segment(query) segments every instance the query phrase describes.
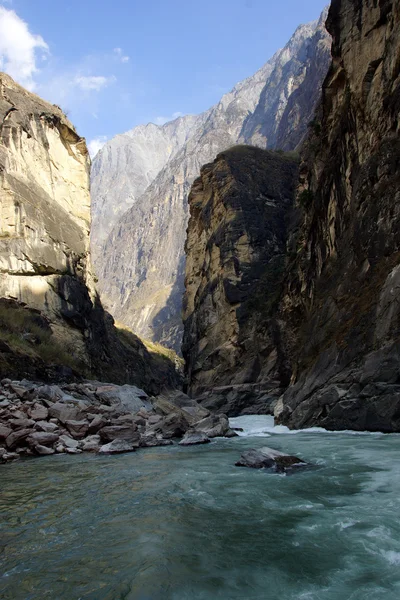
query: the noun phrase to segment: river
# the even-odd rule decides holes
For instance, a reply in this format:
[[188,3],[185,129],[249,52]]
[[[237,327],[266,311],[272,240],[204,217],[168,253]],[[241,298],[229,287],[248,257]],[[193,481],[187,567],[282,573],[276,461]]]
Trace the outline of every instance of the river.
[[[331,433],[316,429],[290,433],[285,427],[273,427],[272,417],[257,416],[232,419],[233,426],[246,430],[237,439],[218,439],[205,446],[154,448],[118,456],[62,455],[20,461],[0,467],[1,516],[0,531],[0,597],[4,600],[212,600],[398,600],[400,596],[400,435]],[[312,468],[287,476],[233,466],[243,450],[265,445],[297,455],[313,464]]]

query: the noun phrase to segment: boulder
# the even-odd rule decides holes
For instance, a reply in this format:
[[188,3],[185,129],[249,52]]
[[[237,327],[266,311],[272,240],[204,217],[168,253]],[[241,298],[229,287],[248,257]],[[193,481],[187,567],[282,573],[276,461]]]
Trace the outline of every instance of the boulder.
[[182,437],[190,427],[188,422],[181,412],[176,413],[172,413],[162,419],[157,423],[147,428],[146,431],[146,435],[159,434],[163,439],[168,439]]
[[160,436],[158,436],[154,434],[149,434],[151,435],[145,435],[141,437],[140,444],[141,447],[152,447],[172,445],[174,444],[172,440],[170,439],[164,439]]
[[35,421],[30,419],[24,418],[20,418],[18,419],[12,419],[8,422],[12,427],[15,430],[30,428],[31,428],[35,425]]
[[76,439],[83,439],[88,432],[89,424],[87,421],[83,420],[80,421],[76,420],[65,420],[65,425],[72,436]]
[[27,441],[31,445],[35,446],[37,445],[48,446],[53,444],[59,440],[59,436],[55,433],[41,432],[31,432]]
[[100,449],[101,445],[101,439],[99,435],[91,435],[84,439],[81,443],[81,448],[83,451],[96,452]]
[[244,452],[239,460],[234,464],[237,466],[259,469],[263,468],[272,470],[279,473],[284,473],[298,468],[307,466],[307,463],[298,457],[289,455],[267,447],[263,447],[259,449],[251,449]]
[[206,444],[211,442],[210,438],[206,434],[202,432],[188,431],[183,438],[179,443],[179,445],[186,446],[201,444]]
[[114,406],[118,408],[122,408],[132,413],[137,413],[142,408],[151,409],[151,405],[145,392],[136,386],[128,385],[119,386],[113,385],[104,385],[96,389],[96,397],[103,403],[110,406]]
[[44,406],[40,404],[36,403],[30,410],[29,408],[28,414],[30,418],[36,421],[42,421],[48,418],[48,409]]
[[79,444],[79,442],[67,435],[61,435],[59,438],[59,442],[66,448],[77,448]]
[[0,424],[0,442],[4,441],[12,432],[12,429],[9,427],[3,424]]
[[224,437],[229,438],[239,437],[238,433],[233,429],[231,427],[227,432]]
[[43,398],[50,401],[54,403],[58,401],[64,394],[60,387],[56,385],[44,385],[36,388],[35,392],[35,396]]
[[56,418],[64,424],[68,421],[73,420],[77,420],[81,412],[79,408],[66,404],[59,402],[54,403],[49,409],[49,413],[50,417]]
[[222,437],[226,435],[229,430],[229,423],[228,419],[226,415],[220,414],[212,414],[207,417],[195,423],[192,428],[194,431],[204,433],[210,438],[218,437]]
[[138,446],[140,439],[140,435],[137,430],[137,426],[133,424],[129,425],[119,425],[109,426],[103,427],[100,431],[100,437],[103,442],[111,442],[115,440],[124,440],[130,444]]
[[101,446],[98,452],[101,454],[115,454],[135,451],[135,447],[131,444],[125,440],[120,439],[116,439],[111,442],[105,445]]
[[35,446],[35,451],[40,455],[51,455],[55,453],[55,450],[51,448],[47,447],[39,444]]
[[20,444],[26,444],[26,438],[32,433],[32,429],[20,429],[8,435],[6,439],[6,444],[7,448],[12,449],[16,448]]
[[38,430],[46,432],[51,433],[55,432],[58,428],[58,425],[54,423],[46,421],[36,421],[35,425],[35,429]]
[[91,434],[95,434],[102,428],[107,425],[107,419],[102,415],[95,415],[93,419],[90,421],[88,429],[88,433]]

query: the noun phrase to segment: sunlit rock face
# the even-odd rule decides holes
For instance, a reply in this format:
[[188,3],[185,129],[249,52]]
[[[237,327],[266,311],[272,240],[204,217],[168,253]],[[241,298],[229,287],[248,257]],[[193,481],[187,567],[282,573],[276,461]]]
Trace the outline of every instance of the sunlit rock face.
[[323,87],[322,104],[315,118],[314,129],[303,154],[299,200],[303,210],[302,222],[296,234],[298,251],[289,271],[281,318],[287,323],[287,337],[293,372],[292,385],[286,393],[277,414],[280,420],[295,427],[321,423],[324,427],[400,431],[400,391],[399,380],[400,324],[399,298],[400,228],[400,4],[394,1],[334,0],[329,13],[328,28],[333,37],[332,64]]
[[285,261],[288,217],[292,207],[298,175],[298,161],[291,156],[247,146],[237,146],[218,155],[214,162],[203,167],[200,178],[194,182],[189,198],[190,216],[186,246],[186,289],[183,306],[184,327],[183,350],[189,392],[195,396],[216,388],[258,383],[263,389],[280,386],[281,361],[276,329],[275,315]]
[[53,324],[58,336],[70,338],[75,347],[75,352],[84,358],[86,350],[82,332],[68,325],[63,317],[76,311],[77,296],[86,296],[86,301],[90,303],[89,231],[90,223],[89,169],[90,161],[85,143],[59,108],[45,102],[18,85],[8,75],[0,74],[0,182],[1,204],[0,235],[0,296],[15,299],[39,310],[45,310]]
[[[94,161],[92,180],[94,232],[92,238],[96,273],[104,302],[113,315],[145,337],[154,339],[179,350],[182,336],[181,310],[184,287],[184,245],[189,214],[188,197],[191,185],[200,172],[201,166],[214,160],[218,153],[234,145],[244,142],[263,147],[293,149],[302,141],[313,113],[330,60],[330,38],[324,27],[323,15],[319,21],[299,27],[287,45],[281,50],[255,74],[237,85],[208,111],[197,117],[185,117],[159,128],[153,125],[137,128],[124,136],[118,136],[104,147]],[[103,244],[104,234],[109,227],[107,223],[116,223]],[[164,164],[156,175],[147,167],[160,165]],[[128,205],[129,209],[115,222],[115,220]],[[168,151],[163,143],[166,138]]]
[[59,108],[44,101],[15,83],[8,75],[0,74],[0,304],[2,320],[21,318],[21,307],[26,307],[32,322],[37,318],[39,327],[44,327],[52,335],[47,339],[48,361],[44,352],[37,354],[27,341],[21,350],[25,331],[16,333],[16,348],[0,343],[0,375],[43,377],[47,374],[48,363],[57,358],[57,349],[73,361],[74,366],[102,380],[136,384],[152,392],[159,391],[161,386],[177,384],[178,378],[173,365],[168,360],[155,362],[140,340],[133,334],[121,336],[113,326],[113,319],[103,309],[92,279],[89,253],[90,211],[89,177],[90,161],[86,144]]

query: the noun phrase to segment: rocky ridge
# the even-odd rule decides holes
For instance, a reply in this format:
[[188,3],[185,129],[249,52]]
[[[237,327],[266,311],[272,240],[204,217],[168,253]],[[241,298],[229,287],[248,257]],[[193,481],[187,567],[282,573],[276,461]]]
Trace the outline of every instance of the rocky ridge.
[[[179,350],[182,336],[181,314],[181,302],[184,286],[184,249],[185,233],[189,216],[187,200],[191,184],[198,175],[202,165],[213,160],[218,153],[244,140],[265,147],[278,147],[279,143],[292,150],[304,137],[304,124],[314,110],[321,84],[329,63],[329,36],[323,27],[323,16],[320,21],[299,27],[286,47],[280,51],[253,76],[240,83],[215,106],[199,117],[198,126],[193,128],[187,141],[168,161],[143,194],[115,225],[95,263],[101,292],[108,310],[118,319],[146,338],[153,339]],[[107,170],[105,159],[113,154],[112,143],[100,152],[94,162],[92,186],[96,208],[106,196],[103,183],[99,178],[100,167]],[[104,178],[111,181],[120,170],[116,160],[111,173]],[[127,193],[122,189],[117,192],[121,201],[131,193],[127,186]],[[269,127],[275,134],[265,134]],[[121,159],[121,165],[125,164],[126,158]],[[249,115],[255,115],[252,122]],[[133,154],[129,160],[134,162]]]
[[18,381],[3,379],[0,384],[0,463],[28,456],[46,456],[54,454],[79,454],[83,452],[110,454],[133,451],[139,448],[170,445],[183,436],[183,446],[209,442],[212,438],[222,436],[232,437],[236,434],[230,429],[227,417],[222,414],[212,414],[182,393],[174,392],[166,396],[150,397],[141,389],[129,385],[119,386],[93,381],[67,384],[51,385],[26,380]]

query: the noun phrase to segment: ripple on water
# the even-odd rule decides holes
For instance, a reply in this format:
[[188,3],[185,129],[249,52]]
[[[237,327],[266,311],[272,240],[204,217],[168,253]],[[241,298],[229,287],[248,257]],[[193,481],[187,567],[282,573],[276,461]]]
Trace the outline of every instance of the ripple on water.
[[[400,448],[400,436],[353,435],[318,431],[290,432],[274,427],[270,417],[255,416],[233,419],[234,426],[244,427],[243,436],[229,440],[217,440],[206,447],[181,447],[157,448],[114,457],[80,456],[51,457],[5,465],[1,470],[0,568],[0,597],[5,600],[122,600],[215,600],[284,600],[397,600],[400,596],[400,530],[397,517],[400,506],[400,476],[397,458]],[[243,449],[265,445],[298,455],[317,466],[288,478],[233,466]]]

